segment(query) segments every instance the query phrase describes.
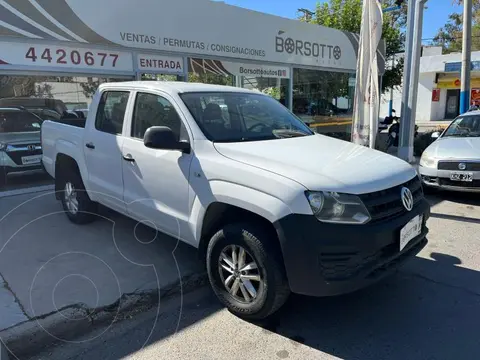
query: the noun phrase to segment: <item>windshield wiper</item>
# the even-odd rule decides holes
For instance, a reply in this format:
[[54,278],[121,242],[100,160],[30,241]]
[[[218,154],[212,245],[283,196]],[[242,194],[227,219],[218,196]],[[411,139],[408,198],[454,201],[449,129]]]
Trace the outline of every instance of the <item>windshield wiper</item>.
[[311,135],[304,132],[298,130],[284,129],[278,129],[272,131],[273,135],[283,138],[288,137],[300,137],[309,135]]
[[272,140],[277,138],[270,136],[269,136],[259,136],[255,137],[240,137],[230,138],[224,139],[214,140],[214,142],[219,143],[241,142],[250,142],[255,141]]

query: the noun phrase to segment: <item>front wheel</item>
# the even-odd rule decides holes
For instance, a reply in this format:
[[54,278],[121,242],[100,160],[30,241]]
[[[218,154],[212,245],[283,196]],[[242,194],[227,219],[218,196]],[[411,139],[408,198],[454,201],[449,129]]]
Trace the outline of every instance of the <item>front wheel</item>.
[[207,251],[207,271],[211,285],[217,297],[233,314],[248,320],[260,320],[268,317],[280,308],[286,301],[290,292],[277,239],[261,227],[248,224],[229,224],[215,234],[210,241]]

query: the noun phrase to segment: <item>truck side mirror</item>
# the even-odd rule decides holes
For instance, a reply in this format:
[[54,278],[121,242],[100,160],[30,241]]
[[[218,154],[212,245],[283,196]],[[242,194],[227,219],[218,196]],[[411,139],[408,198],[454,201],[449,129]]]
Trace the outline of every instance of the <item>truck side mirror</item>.
[[185,153],[190,153],[191,148],[189,143],[182,141],[178,141],[173,131],[169,127],[161,126],[154,126],[147,129],[144,136],[144,145],[149,148],[155,149],[172,150],[178,150]]

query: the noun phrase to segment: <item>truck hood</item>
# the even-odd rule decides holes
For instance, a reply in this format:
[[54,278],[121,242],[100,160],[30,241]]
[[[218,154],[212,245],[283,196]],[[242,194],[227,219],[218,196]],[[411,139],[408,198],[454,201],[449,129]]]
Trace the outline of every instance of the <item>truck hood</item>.
[[460,137],[447,137],[443,138],[440,138],[431,144],[426,151],[429,155],[439,159],[480,159],[480,137],[458,138]]
[[4,133],[0,133],[0,143],[13,144],[40,143],[40,131],[37,131],[33,132],[28,132]]
[[406,162],[390,155],[348,142],[317,134],[310,136],[274,140],[236,143],[215,143],[216,150],[227,158],[266,170],[298,182],[310,190],[333,191],[354,194],[362,194],[386,189],[411,180],[416,174],[415,169]]

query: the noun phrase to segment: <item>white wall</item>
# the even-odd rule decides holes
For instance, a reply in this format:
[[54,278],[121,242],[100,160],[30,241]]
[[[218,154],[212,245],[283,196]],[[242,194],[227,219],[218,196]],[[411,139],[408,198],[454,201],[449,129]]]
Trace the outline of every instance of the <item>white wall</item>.
[[435,73],[425,73],[419,75],[419,83],[417,97],[416,120],[418,122],[424,122],[432,120],[432,91],[434,87]]
[[[391,95],[390,96],[390,91],[389,91],[384,94],[383,93],[381,97],[380,110],[379,114],[381,119],[382,119],[389,115],[389,102]],[[396,115],[399,116],[401,115],[401,105],[402,95],[401,88],[398,89],[393,91],[393,109],[396,111]]]

